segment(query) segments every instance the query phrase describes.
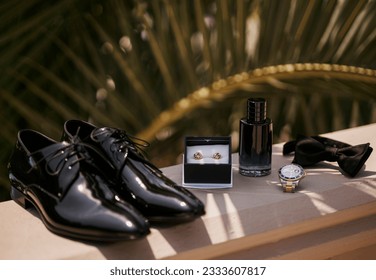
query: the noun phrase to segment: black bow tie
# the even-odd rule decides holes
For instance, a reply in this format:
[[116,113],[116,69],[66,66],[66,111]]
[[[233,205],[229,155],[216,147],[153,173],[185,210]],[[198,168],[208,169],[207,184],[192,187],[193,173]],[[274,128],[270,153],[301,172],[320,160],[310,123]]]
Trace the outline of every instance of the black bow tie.
[[293,162],[305,166],[312,165],[321,161],[327,161],[334,162],[336,161],[341,169],[350,176],[353,177],[358,173],[372,152],[373,149],[371,148],[369,143],[352,146],[348,144],[320,136],[314,136],[310,137],[300,136],[296,140],[285,143],[283,147],[283,155],[289,154],[295,151]]

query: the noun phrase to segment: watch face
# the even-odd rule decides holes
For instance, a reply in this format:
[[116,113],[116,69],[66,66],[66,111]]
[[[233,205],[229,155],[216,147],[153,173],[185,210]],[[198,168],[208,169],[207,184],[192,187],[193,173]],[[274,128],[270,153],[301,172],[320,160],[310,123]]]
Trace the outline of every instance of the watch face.
[[281,168],[280,167],[279,173],[280,177],[286,180],[290,180],[299,179],[305,175],[304,169],[299,165],[295,164],[288,164],[290,165],[286,165]]

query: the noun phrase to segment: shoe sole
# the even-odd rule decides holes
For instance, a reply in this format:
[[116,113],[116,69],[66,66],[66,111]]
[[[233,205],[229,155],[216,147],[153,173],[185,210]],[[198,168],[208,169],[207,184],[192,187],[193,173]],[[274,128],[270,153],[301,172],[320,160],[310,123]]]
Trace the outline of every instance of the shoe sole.
[[144,215],[148,219],[149,223],[156,225],[160,225],[167,224],[165,225],[174,224],[185,223],[190,222],[196,219],[201,216],[205,215],[205,211],[201,212],[193,213],[183,213],[178,215],[172,216],[150,216]]

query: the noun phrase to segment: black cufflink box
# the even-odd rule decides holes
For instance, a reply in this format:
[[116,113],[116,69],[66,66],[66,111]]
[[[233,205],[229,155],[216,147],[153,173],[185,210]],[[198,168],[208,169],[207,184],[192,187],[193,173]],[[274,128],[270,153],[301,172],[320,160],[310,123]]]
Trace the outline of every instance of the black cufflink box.
[[183,186],[194,188],[228,188],[232,187],[232,168],[231,145],[231,137],[225,136],[199,137],[190,136],[185,137],[185,145],[182,182]]

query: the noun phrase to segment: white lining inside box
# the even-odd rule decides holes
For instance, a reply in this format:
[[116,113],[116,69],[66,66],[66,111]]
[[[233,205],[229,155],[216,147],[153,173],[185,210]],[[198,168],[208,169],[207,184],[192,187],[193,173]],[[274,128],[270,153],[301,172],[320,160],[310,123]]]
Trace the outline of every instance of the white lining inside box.
[[[192,164],[228,164],[229,162],[229,145],[196,145],[194,146],[187,146],[186,162]],[[198,152],[202,155],[202,159],[195,159],[194,157],[195,153],[199,153]],[[218,153],[222,156],[220,157],[222,158],[218,159],[213,158],[213,155],[217,153]]]

